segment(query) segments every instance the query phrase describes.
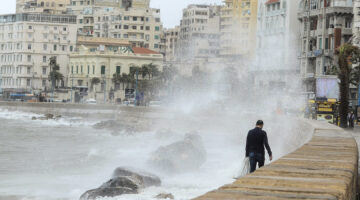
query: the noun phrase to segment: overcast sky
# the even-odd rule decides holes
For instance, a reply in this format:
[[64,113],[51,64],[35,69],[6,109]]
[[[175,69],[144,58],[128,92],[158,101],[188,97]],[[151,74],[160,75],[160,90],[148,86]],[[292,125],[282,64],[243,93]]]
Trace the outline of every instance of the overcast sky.
[[[181,18],[182,13],[182,9],[186,7],[189,4],[221,4],[222,0],[151,0],[151,7],[156,8],[160,8],[161,10],[161,17],[165,27],[169,28],[179,24],[179,22]],[[0,5],[0,14],[6,14],[15,13],[16,1],[17,0],[0,0],[1,4]]]

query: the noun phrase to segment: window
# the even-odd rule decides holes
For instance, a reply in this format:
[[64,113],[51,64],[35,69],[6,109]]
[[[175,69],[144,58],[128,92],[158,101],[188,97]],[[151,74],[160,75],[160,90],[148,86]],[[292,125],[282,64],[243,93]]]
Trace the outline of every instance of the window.
[[159,45],[158,44],[154,44],[154,48],[159,48]]
[[95,74],[95,65],[92,66],[93,74]]
[[73,50],[73,46],[70,46],[70,50],[72,53]]
[[150,30],[150,26],[146,26],[146,30],[149,31]]
[[56,51],[57,51],[57,45],[56,44],[53,46],[53,50]]
[[90,66],[88,64],[87,69],[87,73],[90,74]]
[[47,44],[43,44],[43,50],[46,51],[47,49]]
[[157,40],[159,39],[159,35],[155,35],[154,39],[155,37],[155,40]]
[[160,18],[155,18],[156,23],[157,22],[160,22]]
[[105,70],[106,70],[105,66],[101,66],[101,75],[105,75]]
[[45,56],[43,56],[43,62],[46,63],[47,61],[47,57]]
[[31,67],[27,67],[27,74],[30,74],[31,72]]
[[46,79],[43,79],[42,82],[42,87],[46,87]]
[[116,74],[120,75],[121,71],[121,66],[116,66]]
[[329,49],[329,39],[327,38],[325,38],[325,49]]
[[78,75],[79,71],[79,66],[76,66],[76,72]]
[[137,21],[138,18],[137,17],[133,17],[133,21]]
[[27,61],[30,62],[31,62],[31,55],[27,55]]
[[79,23],[82,24],[83,23],[83,19],[79,19]]
[[27,79],[27,86],[29,87],[31,84],[31,80],[29,79]]
[[32,45],[30,44],[28,44],[28,50],[31,50],[32,49]]
[[137,26],[132,26],[133,31],[134,30],[137,30]]
[[32,26],[27,26],[29,27],[27,28],[31,30],[32,28]]
[[48,68],[44,67],[42,69],[42,74],[45,75],[47,74],[47,69]]
[[71,66],[71,72],[73,75],[74,71],[74,66]]
[[128,29],[130,27],[128,25],[124,25],[124,29]]
[[81,64],[81,73],[83,73],[83,66]]

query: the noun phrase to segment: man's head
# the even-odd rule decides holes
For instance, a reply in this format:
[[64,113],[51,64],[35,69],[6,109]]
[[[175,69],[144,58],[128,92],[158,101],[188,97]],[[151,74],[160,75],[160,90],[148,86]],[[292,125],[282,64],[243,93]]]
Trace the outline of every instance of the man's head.
[[256,127],[263,128],[264,124],[265,123],[261,120],[258,120],[256,123]]

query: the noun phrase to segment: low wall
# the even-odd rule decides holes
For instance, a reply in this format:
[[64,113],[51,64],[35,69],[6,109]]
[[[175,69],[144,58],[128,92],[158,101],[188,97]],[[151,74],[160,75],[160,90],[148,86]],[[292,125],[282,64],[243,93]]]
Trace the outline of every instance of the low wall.
[[48,113],[56,115],[79,116],[90,118],[118,118],[126,115],[128,117],[143,117],[148,116],[156,118],[158,114],[162,112],[162,109],[158,108],[140,107],[125,106],[115,105],[100,105],[80,104],[58,103],[38,103],[18,102],[14,102],[0,101],[0,108],[7,109],[11,111],[15,111],[30,112],[38,114],[46,114]]
[[220,188],[195,199],[196,200],[224,200],[247,199],[275,200],[282,199],[304,199],[355,200],[357,192],[358,168],[358,149],[356,141],[350,134],[339,128],[320,123],[315,125],[314,137],[307,143],[297,150],[270,164],[258,170],[254,173],[239,179],[233,183]]

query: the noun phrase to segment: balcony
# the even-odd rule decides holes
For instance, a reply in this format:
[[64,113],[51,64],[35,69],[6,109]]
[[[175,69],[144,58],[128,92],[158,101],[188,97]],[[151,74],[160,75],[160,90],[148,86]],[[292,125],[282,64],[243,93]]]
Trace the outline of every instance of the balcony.
[[323,54],[323,50],[322,49],[318,49],[318,50],[313,51],[314,56],[317,57],[324,55]]

